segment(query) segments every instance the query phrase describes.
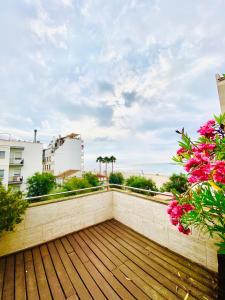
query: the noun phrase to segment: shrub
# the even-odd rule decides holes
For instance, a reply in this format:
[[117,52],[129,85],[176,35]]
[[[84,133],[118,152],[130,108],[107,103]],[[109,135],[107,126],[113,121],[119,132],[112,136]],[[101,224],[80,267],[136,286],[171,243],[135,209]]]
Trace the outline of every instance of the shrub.
[[56,183],[55,182],[55,176],[50,173],[44,173],[42,174],[37,172],[32,176],[27,179],[27,183],[28,187],[27,186],[28,191],[27,196],[30,197],[43,195],[47,194],[52,190]]
[[63,189],[66,191],[78,190],[79,189],[87,188],[91,187],[91,185],[86,178],[79,178],[73,177],[63,184]]
[[160,191],[165,192],[183,193],[187,191],[189,185],[187,180],[187,176],[185,174],[179,173],[181,174],[173,174],[169,177],[169,181],[163,184]]
[[24,199],[23,198],[22,193],[19,191],[12,191],[11,189],[7,190],[0,184],[0,234],[4,231],[11,231],[14,229],[15,225],[21,222],[23,218],[22,217],[25,211],[28,206],[28,202]]
[[99,180],[97,176],[97,175],[94,174],[90,172],[88,172],[84,174],[83,178],[87,179],[88,183],[92,186],[99,186],[100,184]]
[[[156,185],[154,181],[141,176],[132,176],[128,178],[126,182],[126,185],[129,186],[142,189],[157,191],[157,189]],[[138,191],[136,191],[136,192],[144,194],[148,194],[148,192]],[[152,192],[151,195],[154,195]]]
[[124,178],[122,173],[120,172],[114,172],[116,173],[111,173],[109,177],[109,183],[112,184],[117,184],[122,185],[124,182]]

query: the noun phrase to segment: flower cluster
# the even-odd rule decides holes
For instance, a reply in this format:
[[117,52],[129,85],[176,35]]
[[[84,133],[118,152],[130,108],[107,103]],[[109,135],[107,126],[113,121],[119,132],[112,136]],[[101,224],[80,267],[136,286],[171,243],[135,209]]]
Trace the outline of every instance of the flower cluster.
[[[196,224],[201,225],[203,224],[212,231],[216,231],[220,227],[214,227],[215,222],[214,222],[213,218],[216,218],[215,207],[218,207],[219,214],[218,219],[218,224],[221,220],[221,206],[220,197],[224,198],[225,170],[225,113],[214,120],[210,120],[206,123],[197,131],[201,135],[196,141],[192,141],[190,137],[183,130],[176,132],[181,135],[180,147],[177,151],[176,156],[174,160],[178,163],[183,165],[184,169],[188,174],[188,180],[190,184],[190,188],[185,194],[178,197],[169,204],[167,211],[170,216],[170,220],[173,225],[177,226],[179,231],[185,234],[189,234],[192,231],[187,227]],[[201,205],[198,204],[202,202],[202,207],[207,207],[203,215]],[[187,215],[191,210],[195,211],[191,214]],[[224,224],[222,219],[222,229]],[[193,188],[195,184],[197,187]]]
[[214,127],[216,123],[215,124],[215,120],[209,120],[207,123],[200,127],[201,128],[197,131],[200,135],[205,136],[209,138],[213,138],[215,135],[215,129]]
[[184,234],[189,235],[191,232],[189,228],[184,228],[184,227],[181,223],[181,217],[185,214],[193,210],[194,208],[194,206],[190,204],[187,203],[183,204],[178,204],[180,203],[176,200],[172,200],[174,201],[171,201],[167,209],[167,212],[170,216],[170,220],[173,225],[176,226],[178,225],[178,230]]

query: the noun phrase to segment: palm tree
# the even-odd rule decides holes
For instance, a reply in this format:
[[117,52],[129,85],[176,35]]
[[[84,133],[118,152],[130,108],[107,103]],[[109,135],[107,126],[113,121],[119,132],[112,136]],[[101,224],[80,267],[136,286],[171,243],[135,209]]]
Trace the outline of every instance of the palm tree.
[[99,172],[101,176],[101,163],[105,162],[102,160],[104,160],[102,156],[98,156],[100,157],[97,157],[96,162],[99,162]]
[[103,159],[103,163],[105,163],[106,170],[105,168],[106,172],[106,178],[107,176],[108,163],[110,162],[110,158],[108,157],[104,157]]
[[114,164],[116,161],[116,157],[112,156],[110,157],[110,161],[112,165],[112,174],[114,170]]

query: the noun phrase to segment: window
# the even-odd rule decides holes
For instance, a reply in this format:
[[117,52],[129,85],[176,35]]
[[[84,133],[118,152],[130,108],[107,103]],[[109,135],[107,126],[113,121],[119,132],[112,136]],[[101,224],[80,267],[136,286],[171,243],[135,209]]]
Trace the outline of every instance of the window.
[[13,176],[20,176],[21,174],[21,169],[17,168],[19,169],[14,169],[13,174]]
[[0,180],[4,178],[4,169],[0,169]]
[[5,159],[5,151],[0,151],[0,159]]

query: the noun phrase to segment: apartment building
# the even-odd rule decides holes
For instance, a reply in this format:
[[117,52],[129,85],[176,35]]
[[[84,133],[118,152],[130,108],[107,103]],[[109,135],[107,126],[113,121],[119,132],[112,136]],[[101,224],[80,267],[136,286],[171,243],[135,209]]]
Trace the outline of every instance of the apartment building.
[[17,190],[25,191],[27,178],[31,176],[36,172],[42,172],[42,155],[43,147],[41,143],[35,141],[31,142],[17,140],[5,139],[0,139],[0,180],[4,186],[8,187],[9,186]]
[[83,159],[83,143],[80,134],[72,133],[63,137],[59,136],[58,138],[54,138],[50,143],[47,149],[43,150],[43,172],[49,172],[53,174],[58,178],[64,179],[67,177],[75,176],[78,177],[82,176],[84,166]]
[[216,79],[218,92],[219,96],[221,111],[223,113],[225,113],[225,77],[224,75],[222,76],[218,74],[216,74]]

